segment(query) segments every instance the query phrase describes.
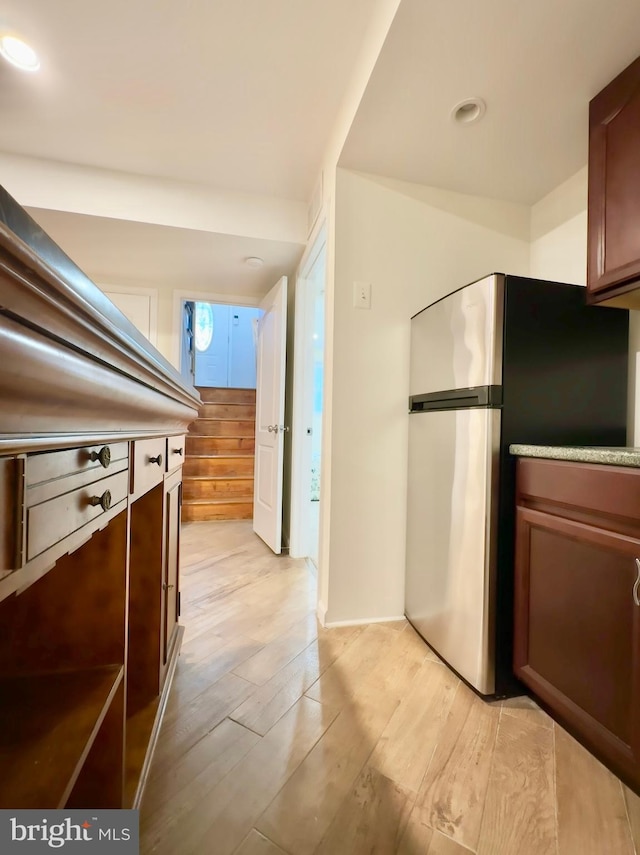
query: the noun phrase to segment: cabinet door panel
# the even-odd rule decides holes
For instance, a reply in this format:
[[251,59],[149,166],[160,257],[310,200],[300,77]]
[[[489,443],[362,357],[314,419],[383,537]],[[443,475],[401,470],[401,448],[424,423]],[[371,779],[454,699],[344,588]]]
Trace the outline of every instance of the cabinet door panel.
[[613,296],[610,289],[637,287],[640,276],[640,172],[637,153],[640,146],[640,57],[626,69],[591,101],[590,109],[589,165],[588,290],[593,302]]
[[569,725],[580,730],[593,747],[614,763],[622,763],[626,773],[640,762],[640,745],[637,732],[640,719],[640,608],[635,605],[632,594],[637,572],[635,558],[640,556],[640,542],[632,538],[542,512],[518,507],[517,514],[516,602],[516,639],[514,661],[516,674],[559,713]]

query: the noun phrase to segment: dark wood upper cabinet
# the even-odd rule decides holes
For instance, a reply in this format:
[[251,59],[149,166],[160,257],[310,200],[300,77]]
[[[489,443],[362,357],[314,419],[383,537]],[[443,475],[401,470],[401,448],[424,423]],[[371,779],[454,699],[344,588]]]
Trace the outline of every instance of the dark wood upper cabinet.
[[589,180],[587,294],[590,303],[604,302],[630,308],[640,308],[640,202],[640,56],[590,102],[589,135]]

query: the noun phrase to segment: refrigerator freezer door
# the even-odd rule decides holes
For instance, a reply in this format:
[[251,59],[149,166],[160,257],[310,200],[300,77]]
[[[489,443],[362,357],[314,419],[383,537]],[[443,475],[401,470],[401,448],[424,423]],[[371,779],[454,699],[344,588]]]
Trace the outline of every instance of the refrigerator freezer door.
[[495,274],[454,292],[416,315],[411,322],[411,342],[410,395],[481,386],[498,386],[502,384],[502,321],[504,276]]
[[497,474],[500,426],[500,410],[480,408],[414,414],[410,416],[406,594],[406,615],[423,638],[466,680],[482,694],[492,694],[495,690],[493,624],[495,596],[497,493]]

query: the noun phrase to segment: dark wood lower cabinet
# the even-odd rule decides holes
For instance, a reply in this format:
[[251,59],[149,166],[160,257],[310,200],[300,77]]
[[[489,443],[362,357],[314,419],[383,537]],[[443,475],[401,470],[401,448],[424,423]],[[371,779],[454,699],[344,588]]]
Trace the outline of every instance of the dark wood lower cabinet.
[[163,612],[164,618],[162,632],[162,667],[163,673],[171,657],[171,651],[175,643],[178,620],[179,602],[179,585],[178,581],[182,483],[181,469],[165,479],[165,552],[163,574]]
[[640,608],[633,597],[640,556],[640,501],[640,470],[544,460],[522,459],[518,461],[516,533],[516,577],[514,667],[517,675],[556,717],[636,791],[640,790]]
[[177,622],[181,473],[185,429],[197,417],[200,397],[69,259],[15,201],[0,188],[0,808],[42,810],[69,807],[86,809],[139,807],[177,663],[183,629]]

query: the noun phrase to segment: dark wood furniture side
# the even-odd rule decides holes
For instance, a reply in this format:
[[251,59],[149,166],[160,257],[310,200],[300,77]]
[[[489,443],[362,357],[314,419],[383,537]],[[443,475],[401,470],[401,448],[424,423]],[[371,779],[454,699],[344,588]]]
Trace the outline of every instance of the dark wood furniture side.
[[185,429],[198,413],[199,396],[34,223],[0,187],[0,770],[0,808],[138,807],[180,648],[178,576],[182,463]]
[[591,101],[589,117],[589,172],[587,294],[590,303],[603,303],[630,308],[640,308],[640,189],[640,56]]
[[522,458],[517,463],[515,638],[514,671],[556,718],[635,790],[640,791],[640,611],[638,587],[640,550],[640,469]]

